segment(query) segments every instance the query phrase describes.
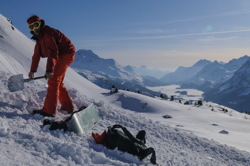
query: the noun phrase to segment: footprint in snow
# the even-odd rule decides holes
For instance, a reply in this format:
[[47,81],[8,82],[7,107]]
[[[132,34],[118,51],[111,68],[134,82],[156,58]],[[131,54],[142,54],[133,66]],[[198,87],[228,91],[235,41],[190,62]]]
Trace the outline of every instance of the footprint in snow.
[[182,125],[175,125],[178,127],[185,127]]
[[220,126],[217,124],[211,124],[214,126]]

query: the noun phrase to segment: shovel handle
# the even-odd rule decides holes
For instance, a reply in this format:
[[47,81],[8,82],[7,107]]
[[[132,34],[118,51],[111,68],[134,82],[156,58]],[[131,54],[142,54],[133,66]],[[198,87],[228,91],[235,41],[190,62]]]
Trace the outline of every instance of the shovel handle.
[[41,77],[36,77],[32,79],[34,80],[41,79],[47,77],[45,76],[39,76]]
[[24,82],[28,82],[34,80],[45,78],[47,76],[39,76],[41,77],[37,77],[26,79],[24,79]]

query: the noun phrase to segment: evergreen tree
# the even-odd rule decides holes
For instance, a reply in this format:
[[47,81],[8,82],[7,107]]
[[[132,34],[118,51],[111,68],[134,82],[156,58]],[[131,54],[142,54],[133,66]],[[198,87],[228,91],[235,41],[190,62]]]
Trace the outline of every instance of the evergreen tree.
[[201,100],[199,100],[198,103],[198,105],[201,105],[199,106],[203,105]]

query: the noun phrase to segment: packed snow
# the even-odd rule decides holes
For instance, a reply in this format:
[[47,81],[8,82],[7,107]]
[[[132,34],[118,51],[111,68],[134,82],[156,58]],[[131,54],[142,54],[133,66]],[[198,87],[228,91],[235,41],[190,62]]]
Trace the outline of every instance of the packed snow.
[[[9,22],[5,21],[6,18],[0,15],[0,62],[6,65],[0,65],[0,160],[0,165],[75,165],[114,165],[119,166],[152,165],[147,159],[141,161],[135,156],[116,150],[110,150],[102,145],[97,145],[91,135],[92,132],[97,133],[102,133],[107,127],[116,124],[124,125],[134,135],[140,130],[145,130],[146,134],[147,146],[155,148],[157,161],[158,165],[170,166],[183,165],[195,165],[199,166],[204,165],[214,166],[229,165],[250,165],[250,148],[249,146],[250,130],[249,126],[250,120],[249,116],[217,104],[209,102],[203,102],[203,106],[185,105],[176,101],[171,101],[163,99],[159,97],[151,97],[132,92],[120,90],[118,93],[110,94],[109,90],[100,88],[84,78],[71,69],[68,70],[65,79],[65,85],[68,89],[76,109],[94,103],[98,111],[101,118],[90,130],[86,135],[78,135],[72,132],[63,132],[62,130],[50,131],[48,126],[42,126],[42,123],[45,118],[39,115],[32,116],[30,113],[33,109],[42,108],[47,89],[46,84],[46,80],[39,80],[25,83],[25,90],[14,92],[9,92],[7,85],[8,80],[10,76],[18,74],[23,74],[27,76],[30,66],[34,43],[15,28],[15,30],[9,30]],[[61,120],[69,116],[68,114],[60,110],[60,104],[59,103],[57,115],[54,119]],[[46,61],[42,60],[40,64],[37,76],[41,75],[45,72]],[[226,108],[228,112],[222,111],[222,108]],[[164,118],[167,115],[172,118]],[[192,91],[187,94],[191,95]],[[18,41],[13,39],[18,38]]]

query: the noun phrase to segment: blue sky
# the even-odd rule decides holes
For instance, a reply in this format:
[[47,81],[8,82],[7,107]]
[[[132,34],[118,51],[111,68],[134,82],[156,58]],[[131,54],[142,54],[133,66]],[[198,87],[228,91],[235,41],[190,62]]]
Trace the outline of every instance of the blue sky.
[[30,36],[26,21],[29,16],[36,13],[40,18],[44,19],[46,24],[61,31],[68,36],[75,46],[77,50],[82,49],[90,49],[102,58],[112,58],[122,65],[140,66],[145,65],[152,68],[156,67],[162,69],[175,69],[179,66],[191,66],[200,59],[215,60],[226,62],[234,58],[238,58],[250,54],[250,0],[95,0],[91,1],[81,0],[35,1],[25,0],[21,1],[7,0],[0,4],[0,13],[13,21],[13,25],[30,38]]

